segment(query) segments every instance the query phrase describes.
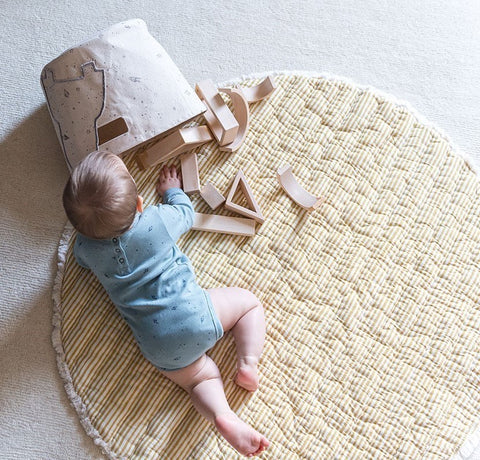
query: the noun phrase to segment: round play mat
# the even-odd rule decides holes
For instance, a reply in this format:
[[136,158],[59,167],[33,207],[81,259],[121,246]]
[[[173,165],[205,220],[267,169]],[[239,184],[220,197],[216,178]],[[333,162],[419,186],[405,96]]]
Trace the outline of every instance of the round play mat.
[[[275,74],[277,89],[269,98],[250,105],[250,125],[244,145],[232,154],[221,152],[214,141],[197,149],[201,183],[209,181],[225,196],[239,168],[243,171],[266,220],[253,237],[190,231],[178,243],[191,259],[199,284],[205,288],[236,285],[253,290],[264,304],[267,323],[266,344],[260,367],[261,387],[252,395],[233,383],[235,357],[233,340],[228,334],[209,352],[222,372],[227,398],[235,412],[270,439],[272,447],[261,456],[266,459],[450,458],[468,441],[475,442],[480,402],[479,379],[480,324],[480,182],[467,162],[454,151],[448,140],[407,106],[377,92],[345,81],[313,75]],[[148,459],[231,459],[240,457],[192,407],[187,395],[155,370],[141,355],[128,328],[92,274],[75,263],[71,252],[75,234],[67,225],[59,250],[59,271],[55,287],[54,344],[67,391],[87,431],[111,458]],[[309,212],[296,205],[281,188],[275,175],[278,167],[288,162],[300,184],[313,195],[326,197],[319,209]],[[160,166],[140,171],[132,154],[124,158],[147,204],[159,202],[154,189]],[[222,208],[212,212],[199,196],[191,197],[197,212],[234,215]],[[259,83],[261,78],[248,78],[235,82],[248,87]]]

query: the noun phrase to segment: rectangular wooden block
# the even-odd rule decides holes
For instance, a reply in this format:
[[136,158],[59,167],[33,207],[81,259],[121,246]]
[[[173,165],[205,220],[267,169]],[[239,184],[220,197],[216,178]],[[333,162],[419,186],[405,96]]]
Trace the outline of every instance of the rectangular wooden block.
[[225,202],[225,198],[209,181],[200,189],[200,194],[202,197],[212,209],[215,209]]
[[220,146],[232,143],[235,139],[240,125],[211,80],[205,80],[196,84],[195,90],[197,94],[204,102],[207,109],[204,116]]
[[212,136],[208,126],[201,126],[182,128],[173,132],[150,147],[137,155],[137,159],[141,167],[145,168],[166,161],[212,140]]
[[225,216],[209,214],[195,213],[194,222],[192,229],[196,230],[245,236],[255,236],[255,221],[251,219]]
[[195,152],[192,152],[181,155],[181,171],[182,177],[183,189],[185,193],[190,194],[195,193],[200,191],[200,184],[198,166],[197,154]]

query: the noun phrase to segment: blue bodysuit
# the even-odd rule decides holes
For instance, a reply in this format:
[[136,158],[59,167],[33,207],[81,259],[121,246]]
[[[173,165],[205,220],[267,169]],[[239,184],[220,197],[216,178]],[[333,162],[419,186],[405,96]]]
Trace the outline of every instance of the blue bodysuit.
[[210,349],[223,334],[223,328],[214,310],[209,294],[196,283],[193,269],[189,260],[176,245],[178,238],[192,226],[194,211],[189,197],[179,188],[173,188],[166,191],[163,198],[165,205],[149,206],[141,213],[137,213],[131,228],[123,234],[112,239],[96,240],[78,234],[73,248],[77,263],[92,270],[106,290],[119,312],[129,325],[144,356],[160,370],[174,370],[188,366]]

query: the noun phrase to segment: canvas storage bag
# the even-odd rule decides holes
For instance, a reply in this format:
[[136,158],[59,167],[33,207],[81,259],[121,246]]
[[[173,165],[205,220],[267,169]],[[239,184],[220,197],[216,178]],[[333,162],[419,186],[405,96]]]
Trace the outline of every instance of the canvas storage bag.
[[144,21],[139,19],[132,19],[112,26],[90,40],[66,51],[43,68],[41,76],[41,81],[50,114],[68,166],[71,170],[88,154],[99,149],[120,154],[139,147],[194,118],[205,111],[205,107],[178,68],[163,48],[150,34]]

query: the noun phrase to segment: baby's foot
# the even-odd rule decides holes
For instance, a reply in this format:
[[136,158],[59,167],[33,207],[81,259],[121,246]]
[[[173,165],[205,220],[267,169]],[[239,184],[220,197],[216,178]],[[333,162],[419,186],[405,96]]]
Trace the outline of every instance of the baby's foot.
[[237,373],[234,381],[238,385],[249,391],[255,391],[258,387],[259,384],[258,369],[257,370],[258,359],[251,357],[245,357],[239,359],[237,365]]
[[225,439],[240,453],[246,456],[250,457],[261,454],[269,445],[269,442],[266,438],[244,422],[238,418],[234,412],[218,415],[215,419],[215,426]]

